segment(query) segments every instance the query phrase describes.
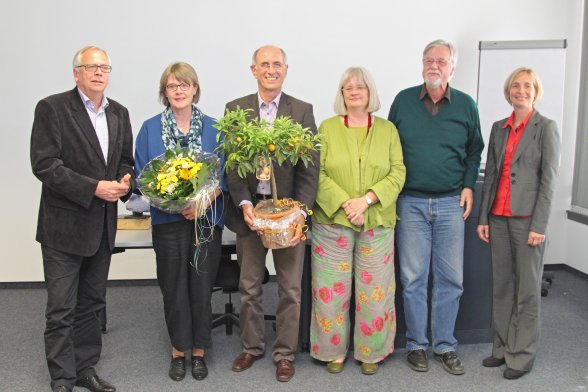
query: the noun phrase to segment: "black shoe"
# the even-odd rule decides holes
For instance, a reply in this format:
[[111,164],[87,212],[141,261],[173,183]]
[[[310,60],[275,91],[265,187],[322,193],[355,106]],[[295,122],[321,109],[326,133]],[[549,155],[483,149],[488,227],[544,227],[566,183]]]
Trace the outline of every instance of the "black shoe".
[[428,361],[426,353],[423,349],[418,349],[416,350],[412,350],[408,352],[407,358],[408,364],[411,369],[417,371],[421,372],[425,372],[429,370]]
[[498,367],[506,363],[504,358],[498,358],[491,356],[486,358],[482,361],[482,366],[487,367]]
[[503,373],[503,377],[506,379],[513,380],[517,379],[521,377],[527,373],[527,371],[518,370],[512,369],[507,367]]
[[172,357],[170,364],[169,370],[168,374],[171,379],[175,381],[180,381],[184,379],[185,375],[185,357]]
[[79,386],[87,389],[93,392],[115,392],[116,388],[107,382],[101,379],[95,374],[79,378],[76,382],[76,386]]
[[434,354],[435,359],[436,359],[442,363],[444,369],[449,373],[455,375],[461,375],[465,373],[465,369],[455,351],[449,351],[442,354]]
[[192,356],[191,363],[192,361],[192,376],[197,380],[202,380],[208,375],[208,371],[205,360],[202,356]]
[[52,389],[53,392],[72,392],[72,390],[67,387],[63,385],[61,385]]

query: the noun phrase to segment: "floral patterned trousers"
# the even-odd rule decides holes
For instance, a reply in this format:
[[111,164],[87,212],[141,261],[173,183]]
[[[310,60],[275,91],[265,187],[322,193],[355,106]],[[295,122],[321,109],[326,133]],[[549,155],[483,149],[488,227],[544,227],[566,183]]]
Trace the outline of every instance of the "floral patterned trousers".
[[313,300],[310,338],[311,342],[311,356],[322,361],[330,361],[345,358],[348,350],[350,329],[349,312],[352,282],[354,277],[355,292],[354,358],[364,363],[377,363],[393,352],[396,329],[394,255],[394,229],[379,226],[372,230],[358,232],[340,225],[326,225],[314,223],[312,231],[312,292]]

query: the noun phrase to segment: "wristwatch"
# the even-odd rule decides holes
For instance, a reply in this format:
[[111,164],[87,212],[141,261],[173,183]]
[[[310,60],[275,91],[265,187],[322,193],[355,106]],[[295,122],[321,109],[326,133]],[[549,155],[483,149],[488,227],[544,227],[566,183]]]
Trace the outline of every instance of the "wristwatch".
[[367,195],[365,197],[366,203],[367,201],[368,206],[371,206],[372,205],[374,201]]

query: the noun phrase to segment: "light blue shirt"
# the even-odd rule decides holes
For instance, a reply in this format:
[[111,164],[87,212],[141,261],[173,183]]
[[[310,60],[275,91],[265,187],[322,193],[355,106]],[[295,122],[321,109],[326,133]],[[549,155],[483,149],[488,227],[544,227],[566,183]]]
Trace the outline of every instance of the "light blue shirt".
[[104,95],[97,113],[95,110],[93,101],[89,98],[78,88],[78,91],[86,109],[96,133],[104,157],[104,161],[107,162],[109,141],[108,132],[108,128],[105,109],[109,106],[108,99]]

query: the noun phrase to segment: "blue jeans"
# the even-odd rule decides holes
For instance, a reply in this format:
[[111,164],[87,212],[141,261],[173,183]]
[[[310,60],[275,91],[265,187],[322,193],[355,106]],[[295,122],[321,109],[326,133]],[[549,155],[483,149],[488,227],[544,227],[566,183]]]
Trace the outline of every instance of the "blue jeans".
[[433,279],[431,306],[431,327],[434,352],[439,354],[456,350],[457,342],[453,334],[461,296],[463,291],[463,269],[464,231],[463,208],[459,206],[460,196],[455,196],[431,199],[400,195],[397,204],[399,220],[396,227],[396,241],[398,250],[406,325],[407,350],[427,349],[429,344],[427,336],[429,266],[431,266]]

